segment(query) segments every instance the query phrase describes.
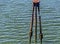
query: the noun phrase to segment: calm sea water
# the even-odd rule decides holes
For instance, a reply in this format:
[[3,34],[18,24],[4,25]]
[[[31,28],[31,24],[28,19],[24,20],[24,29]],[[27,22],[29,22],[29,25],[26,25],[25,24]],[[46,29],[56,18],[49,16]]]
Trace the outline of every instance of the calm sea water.
[[[0,44],[28,44],[28,40],[29,38],[28,39],[29,35],[29,31],[31,19],[32,13],[32,0],[0,0]],[[42,28],[44,37],[43,40],[43,44],[60,44],[60,0],[41,0],[40,7],[40,11],[41,9],[40,14],[42,18]],[[38,40],[37,44],[41,44],[40,43],[39,37],[38,37],[37,42]],[[32,39],[32,44],[34,44],[34,35]],[[39,28],[38,30],[38,36],[39,36]]]

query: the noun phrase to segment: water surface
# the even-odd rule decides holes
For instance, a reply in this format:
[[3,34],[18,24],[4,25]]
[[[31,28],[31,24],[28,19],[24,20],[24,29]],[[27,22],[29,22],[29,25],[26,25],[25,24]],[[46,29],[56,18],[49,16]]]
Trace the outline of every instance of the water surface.
[[[29,35],[30,21],[31,23],[32,9],[32,0],[0,0],[0,44],[28,44],[28,40],[29,38],[27,37],[29,37],[28,33]],[[41,0],[40,7],[40,11],[41,9],[40,14],[42,18],[42,28],[44,37],[43,40],[43,44],[60,44],[60,0]],[[34,35],[32,39],[32,44],[34,44]],[[37,42],[38,40],[37,44],[40,44],[39,38],[40,37],[38,37]],[[38,36],[39,36],[39,28],[38,29]]]

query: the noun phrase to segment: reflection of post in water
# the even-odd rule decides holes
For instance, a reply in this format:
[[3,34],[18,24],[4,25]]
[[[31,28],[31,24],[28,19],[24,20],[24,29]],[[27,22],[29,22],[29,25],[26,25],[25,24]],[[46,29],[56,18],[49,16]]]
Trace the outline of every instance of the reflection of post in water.
[[41,20],[41,16],[39,16],[39,23],[40,27],[39,25],[40,29],[40,33],[39,36],[41,43],[42,44],[43,35],[42,31]]

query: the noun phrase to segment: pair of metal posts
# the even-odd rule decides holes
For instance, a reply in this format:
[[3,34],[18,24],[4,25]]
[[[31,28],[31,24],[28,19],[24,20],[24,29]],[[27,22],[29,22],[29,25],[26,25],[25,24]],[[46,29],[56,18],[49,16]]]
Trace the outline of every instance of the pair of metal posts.
[[[37,43],[37,7],[34,8],[35,12],[33,12],[31,20],[30,28],[29,37],[29,44],[31,44],[31,41],[33,33],[33,23],[34,21],[33,21],[35,17],[35,31],[34,30],[35,34],[34,32],[35,36],[34,34],[35,42],[35,44]],[[41,40],[40,44],[42,44],[43,35],[42,32],[41,21],[41,16],[39,16],[39,25],[40,31],[39,36],[40,42]],[[34,13],[35,13],[35,14],[34,15]]]

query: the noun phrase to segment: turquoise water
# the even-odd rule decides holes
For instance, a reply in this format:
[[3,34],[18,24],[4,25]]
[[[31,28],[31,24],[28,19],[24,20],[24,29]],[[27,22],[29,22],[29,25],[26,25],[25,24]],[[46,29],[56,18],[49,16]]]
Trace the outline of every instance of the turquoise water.
[[[31,23],[32,9],[32,0],[0,0],[0,44],[28,44],[28,40],[29,38],[27,37],[29,37],[28,33],[29,35],[30,21]],[[40,7],[40,11],[41,9],[40,14],[42,18],[42,28],[44,37],[43,40],[43,44],[60,44],[60,0],[41,0]],[[40,44],[39,37],[38,37],[37,42],[38,40],[37,44]],[[34,37],[33,35],[32,44],[34,44]],[[39,28],[38,30],[38,34],[39,36]]]

